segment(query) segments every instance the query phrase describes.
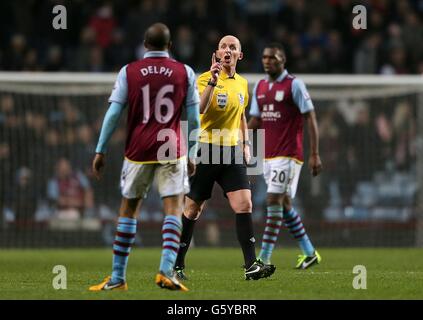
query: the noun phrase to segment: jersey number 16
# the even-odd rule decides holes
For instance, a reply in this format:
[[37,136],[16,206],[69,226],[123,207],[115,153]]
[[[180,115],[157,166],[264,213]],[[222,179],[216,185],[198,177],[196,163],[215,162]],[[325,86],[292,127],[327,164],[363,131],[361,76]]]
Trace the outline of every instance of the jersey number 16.
[[[168,122],[173,116],[174,112],[174,104],[173,100],[168,97],[165,97],[166,94],[174,92],[174,85],[169,84],[160,88],[157,93],[156,100],[155,98],[154,114],[156,121],[163,124]],[[147,123],[150,118],[150,85],[148,84],[142,87],[143,101],[143,118],[142,123]]]

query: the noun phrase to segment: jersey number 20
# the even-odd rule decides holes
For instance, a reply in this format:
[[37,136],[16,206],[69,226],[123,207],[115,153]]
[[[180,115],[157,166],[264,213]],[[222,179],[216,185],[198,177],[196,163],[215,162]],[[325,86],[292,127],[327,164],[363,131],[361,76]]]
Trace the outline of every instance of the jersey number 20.
[[285,177],[285,172],[283,171],[278,172],[277,170],[273,170],[272,172],[274,175],[272,179],[272,182],[275,182],[284,183],[285,179],[286,175]]
[[[165,97],[166,94],[174,92],[174,85],[169,84],[162,87],[157,93],[156,100],[155,98],[154,114],[156,121],[163,124],[168,122],[172,117],[174,113],[174,104],[171,98]],[[142,87],[143,101],[143,118],[142,123],[148,123],[150,116],[150,89],[149,84]],[[164,112],[161,111],[165,108]]]

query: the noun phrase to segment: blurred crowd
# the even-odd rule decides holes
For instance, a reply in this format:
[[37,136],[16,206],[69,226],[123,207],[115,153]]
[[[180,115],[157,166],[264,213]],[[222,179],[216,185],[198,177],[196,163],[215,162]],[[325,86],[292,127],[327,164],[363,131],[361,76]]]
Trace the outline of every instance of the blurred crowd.
[[118,185],[125,137],[125,131],[123,127],[117,130],[111,141],[108,159],[108,169],[101,184],[93,189],[93,181],[90,167],[97,136],[100,129],[104,111],[104,97],[100,100],[90,97],[85,97],[83,106],[72,98],[50,97],[38,104],[32,99],[32,107],[28,108],[25,102],[28,97],[24,95],[2,94],[0,98],[0,171],[1,180],[0,187],[0,205],[7,208],[12,216],[4,218],[23,222],[24,223],[56,217],[73,218],[98,216],[100,206],[95,207],[95,201],[116,211],[119,204],[115,197],[110,197],[119,193]]
[[[144,52],[142,40],[144,32],[151,23],[161,21],[169,25],[172,31],[173,45],[171,53],[174,57],[192,66],[197,73],[208,69],[211,55],[222,35],[230,33],[240,37],[245,58],[239,65],[239,72],[261,72],[260,54],[264,44],[270,41],[278,41],[286,46],[289,71],[296,73],[423,74],[423,0],[312,0],[224,0],[220,1],[204,0],[91,0],[5,0],[0,2],[0,70],[31,71],[73,71],[96,72],[116,71],[130,61],[142,57]],[[52,26],[52,7],[58,3],[67,7],[67,30],[54,30]],[[352,8],[356,3],[367,7],[367,30],[355,30],[352,26]]]
[[[245,56],[239,67],[239,72],[262,73],[260,57],[265,42],[277,41],[285,45],[288,59],[287,69],[293,73],[423,74],[423,0],[378,1],[326,0],[227,0],[223,1],[195,0],[123,0],[117,1],[49,0],[0,1],[0,70],[17,71],[69,71],[102,72],[117,71],[129,61],[143,57],[143,34],[147,26],[156,21],[163,21],[170,26],[173,38],[171,53],[174,57],[194,67],[197,74],[209,68],[211,54],[221,36],[230,33],[240,38]],[[74,95],[35,94],[1,91],[0,96],[0,227],[47,224],[56,228],[79,227],[71,222],[86,219],[111,222],[117,215],[120,197],[119,180],[126,132],[123,122],[114,134],[110,143],[103,180],[99,182],[93,178],[90,165],[106,107],[107,95]],[[312,180],[305,166],[302,172],[295,206],[309,218],[323,222],[326,208],[357,206],[357,192],[361,183],[368,182],[367,194],[375,194],[378,173],[388,176],[403,174],[412,178],[405,185],[415,182],[417,130],[416,119],[416,94],[403,96],[317,101],[321,152],[324,170],[320,177]],[[231,217],[229,208],[220,189],[216,187],[204,218],[210,227],[211,242],[218,242],[218,230],[225,227],[218,219]],[[147,221],[162,221],[162,211],[157,190],[153,187],[144,204],[140,219]],[[251,176],[256,219],[261,221],[264,211],[266,190],[263,178]],[[352,25],[352,6],[358,3],[367,6],[367,30],[353,30]],[[52,7],[61,3],[67,7],[67,30],[53,30],[52,25]],[[397,206],[402,200],[389,194],[383,199],[398,199]],[[384,178],[381,183],[397,187]],[[98,229],[94,223],[87,226]]]
[[[81,218],[93,218],[101,220],[112,220],[117,214],[120,203],[119,181],[126,133],[124,119],[112,138],[108,150],[106,167],[101,182],[94,179],[90,168],[96,142],[106,107],[106,96],[58,96],[0,93],[0,202],[1,222],[22,224],[60,220],[75,221]],[[343,208],[351,205],[359,182],[372,182],[378,172],[385,172],[390,176],[396,173],[404,173],[412,176],[416,166],[416,96],[412,94],[398,97],[348,100],[317,101],[320,137],[320,149],[325,169],[319,178],[313,179],[304,166],[295,203],[311,218],[322,219],[324,210],[335,200],[330,186],[334,183],[338,186],[339,200],[338,207]],[[220,188],[216,188],[213,197],[208,206],[205,218],[215,222],[220,218],[230,218],[230,210]],[[144,204],[140,219],[151,221],[162,221],[162,209],[157,190],[154,186]],[[262,177],[252,176],[252,190],[254,206],[257,213],[256,218],[260,220],[264,212],[266,189]],[[27,106],[31,100],[31,109]]]
[[[360,183],[372,184],[376,189],[378,182],[376,178],[382,174],[384,178],[381,182],[387,184],[392,183],[392,187],[399,188],[404,187],[395,185],[390,181],[394,175],[402,175],[409,181],[409,185],[416,183],[417,139],[417,111],[413,96],[396,97],[350,101],[339,101],[332,106],[319,111],[320,148],[324,159],[325,170],[327,174],[323,175],[322,184],[318,189],[317,198],[322,197],[326,199],[321,209],[331,204],[330,183],[335,182],[339,189],[339,206],[344,208],[355,205],[354,198],[357,194]],[[403,201],[379,203],[377,199],[373,199],[374,206],[403,206]],[[415,199],[406,205],[413,207]],[[394,200],[395,194],[389,195]]]

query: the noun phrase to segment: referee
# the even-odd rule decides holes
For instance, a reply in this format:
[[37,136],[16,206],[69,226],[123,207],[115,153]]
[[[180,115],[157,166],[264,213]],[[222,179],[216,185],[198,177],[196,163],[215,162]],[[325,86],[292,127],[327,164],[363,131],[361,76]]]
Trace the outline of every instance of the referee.
[[246,171],[246,167],[242,158],[247,162],[250,160],[250,143],[248,139],[248,128],[245,115],[245,109],[248,104],[248,81],[235,72],[237,63],[243,56],[240,42],[235,36],[227,35],[220,40],[217,51],[212,55],[212,62],[210,70],[200,75],[197,81],[200,97],[201,129],[199,149],[200,162],[198,163],[195,175],[190,180],[190,190],[185,199],[185,207],[182,222],[181,244],[175,266],[175,270],[180,279],[187,280],[184,271],[185,265],[184,260],[192,238],[195,223],[201,214],[206,202],[211,196],[212,191],[215,181],[219,184],[223,190],[236,217],[236,227],[237,237],[243,252],[245,264],[245,280],[256,280],[270,275],[272,266],[263,264],[260,260],[256,260],[255,243],[251,214],[252,206],[250,186]]

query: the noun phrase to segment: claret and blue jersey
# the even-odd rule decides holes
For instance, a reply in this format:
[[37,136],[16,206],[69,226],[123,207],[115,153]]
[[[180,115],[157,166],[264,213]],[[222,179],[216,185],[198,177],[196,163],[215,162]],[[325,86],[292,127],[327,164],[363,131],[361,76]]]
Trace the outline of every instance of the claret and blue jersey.
[[250,111],[250,115],[261,118],[262,120],[262,127],[265,131],[265,159],[284,158],[292,158],[299,162],[303,162],[303,114],[314,110],[313,104],[303,81],[289,74],[285,69],[278,78],[273,83],[266,78],[259,81],[254,87]]
[[[164,51],[148,51],[142,59],[131,63],[123,67],[119,73],[109,100],[111,104],[104,123],[96,151],[103,153],[106,149],[107,143],[124,107],[128,104],[127,135],[125,150],[125,156],[128,160],[139,163],[159,163],[158,152],[161,146],[166,143],[169,148],[175,151],[174,160],[186,155],[186,148],[180,132],[180,123],[183,105],[187,108],[188,121],[192,118],[198,118],[198,112],[199,96],[196,87],[195,73],[190,67],[170,58],[168,53]],[[174,134],[161,139],[159,135],[163,128],[173,130]],[[194,121],[189,121],[190,126]]]

